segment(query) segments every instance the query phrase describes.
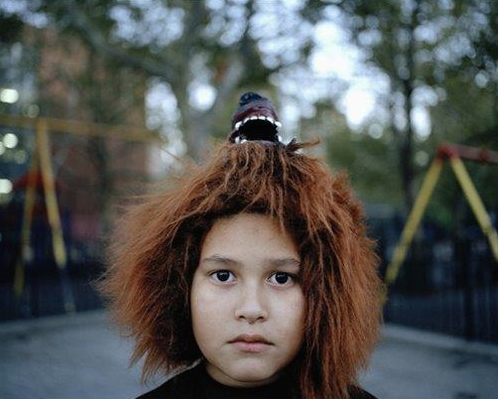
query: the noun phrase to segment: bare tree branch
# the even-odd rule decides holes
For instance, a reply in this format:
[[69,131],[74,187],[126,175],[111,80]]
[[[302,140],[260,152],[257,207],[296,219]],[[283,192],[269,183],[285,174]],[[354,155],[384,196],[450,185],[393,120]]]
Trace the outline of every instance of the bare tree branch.
[[84,37],[95,50],[104,56],[114,59],[128,66],[140,69],[151,75],[161,77],[170,82],[176,78],[176,74],[172,70],[168,68],[168,60],[159,56],[152,58],[144,55],[136,56],[125,50],[119,48],[108,43],[106,39],[88,17],[83,9],[78,8],[77,3],[72,1],[64,1],[60,3],[66,10],[72,21],[72,25],[81,32]]

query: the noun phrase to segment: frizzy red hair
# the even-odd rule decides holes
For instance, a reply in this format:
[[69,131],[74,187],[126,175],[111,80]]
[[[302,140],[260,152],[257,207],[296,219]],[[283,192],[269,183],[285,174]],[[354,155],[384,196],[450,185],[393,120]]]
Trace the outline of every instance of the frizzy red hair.
[[379,335],[383,286],[377,272],[378,259],[375,254],[373,241],[366,236],[362,208],[352,194],[347,178],[342,174],[332,175],[322,160],[302,154],[302,149],[318,143],[292,143],[285,146],[250,141],[240,144],[223,143],[204,166],[193,166],[179,178],[177,186],[163,193],[148,196],[140,204],[132,206],[121,219],[111,240],[109,267],[97,283],[98,288],[108,300],[114,319],[135,342],[131,365],[145,357],[142,373],[143,383],[158,371],[169,373],[191,364],[202,356],[194,338],[191,326],[189,298],[193,274],[198,264],[203,239],[216,219],[244,212],[262,213],[277,218],[280,228],[285,228],[295,240],[301,259],[301,282],[306,301],[306,311],[303,347],[295,360],[301,396],[305,399],[348,398],[359,370],[367,367],[369,358]]

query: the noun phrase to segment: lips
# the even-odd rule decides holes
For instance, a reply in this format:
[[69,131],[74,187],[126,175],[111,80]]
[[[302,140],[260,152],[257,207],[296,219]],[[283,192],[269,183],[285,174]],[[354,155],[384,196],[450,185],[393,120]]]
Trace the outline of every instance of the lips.
[[266,351],[273,344],[264,337],[260,335],[252,335],[244,334],[238,336],[234,339],[228,342],[233,345],[233,347],[242,352],[249,353],[258,353]]
[[233,340],[229,341],[229,343],[241,342],[252,343],[261,343],[271,345],[273,344],[264,337],[260,335],[256,335],[242,334],[233,339]]

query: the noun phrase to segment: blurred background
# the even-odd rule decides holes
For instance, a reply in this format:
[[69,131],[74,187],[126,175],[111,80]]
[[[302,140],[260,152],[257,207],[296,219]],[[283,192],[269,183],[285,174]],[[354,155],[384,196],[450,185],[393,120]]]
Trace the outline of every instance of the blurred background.
[[[70,395],[46,375],[37,383],[13,370],[26,370],[37,348],[52,344],[53,353],[60,349],[58,368],[64,369],[64,359],[74,356],[56,340],[46,341],[43,331],[67,334],[61,340],[87,349],[108,337],[107,351],[117,343],[103,326],[102,301],[89,283],[102,272],[109,231],[121,208],[146,191],[149,183],[164,182],[188,162],[202,162],[217,143],[226,139],[240,94],[255,90],[273,100],[282,120],[284,141],[322,139],[321,145],[311,151],[334,169],[347,172],[359,197],[365,205],[371,235],[376,238],[384,275],[424,177],[441,143],[447,142],[498,151],[498,2],[490,0],[283,1],[89,0],[0,0],[0,331],[4,360],[0,362],[0,397],[66,397]],[[498,383],[494,381],[498,367],[498,264],[450,166],[445,166],[396,280],[390,286],[384,314],[391,340],[383,341],[366,382],[379,397],[436,397],[474,398],[498,396]],[[411,366],[431,371],[429,379],[449,373],[448,385],[421,392],[409,384],[390,389],[385,364],[407,366],[410,349],[420,354],[429,342],[442,352],[426,349],[429,357]],[[490,162],[464,162],[494,228],[497,224],[498,200],[496,189],[498,166]],[[89,324],[94,327],[84,346],[71,332]],[[127,346],[116,348],[116,364],[126,363]],[[450,360],[434,370],[423,366],[444,358]],[[141,390],[132,384],[121,395],[130,397]],[[82,387],[75,397],[100,397]],[[407,368],[397,381],[414,379]],[[399,342],[409,336],[403,347],[389,346]],[[39,343],[29,350],[26,340]],[[405,355],[403,365],[392,360]],[[450,374],[452,368],[464,374]]]

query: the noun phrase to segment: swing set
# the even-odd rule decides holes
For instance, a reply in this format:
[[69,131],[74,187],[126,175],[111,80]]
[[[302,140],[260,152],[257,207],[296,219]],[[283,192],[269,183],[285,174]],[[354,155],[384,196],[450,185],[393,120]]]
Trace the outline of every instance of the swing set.
[[26,265],[33,261],[33,251],[31,243],[31,234],[38,176],[41,175],[41,184],[43,189],[49,227],[51,232],[51,243],[55,261],[60,275],[64,309],[66,313],[72,313],[76,311],[74,298],[67,271],[68,256],[64,241],[59,207],[55,187],[55,178],[52,164],[50,138],[50,132],[55,132],[85,136],[98,136],[138,142],[162,143],[162,139],[157,131],[141,128],[113,125],[100,124],[50,118],[31,118],[20,116],[0,115],[0,125],[32,128],[35,132],[35,143],[28,173],[23,211],[23,215],[20,239],[20,252],[15,266],[13,288],[17,299],[21,296],[25,287],[25,271]]
[[425,176],[421,187],[403,230],[399,241],[394,251],[390,263],[387,267],[385,281],[388,287],[395,282],[401,266],[406,257],[407,251],[422,218],[440,175],[445,162],[448,161],[477,220],[481,229],[488,239],[494,259],[498,262],[498,235],[474,185],[463,163],[462,159],[470,160],[476,162],[498,164],[498,152],[460,145],[444,143],[439,146],[434,159]]

